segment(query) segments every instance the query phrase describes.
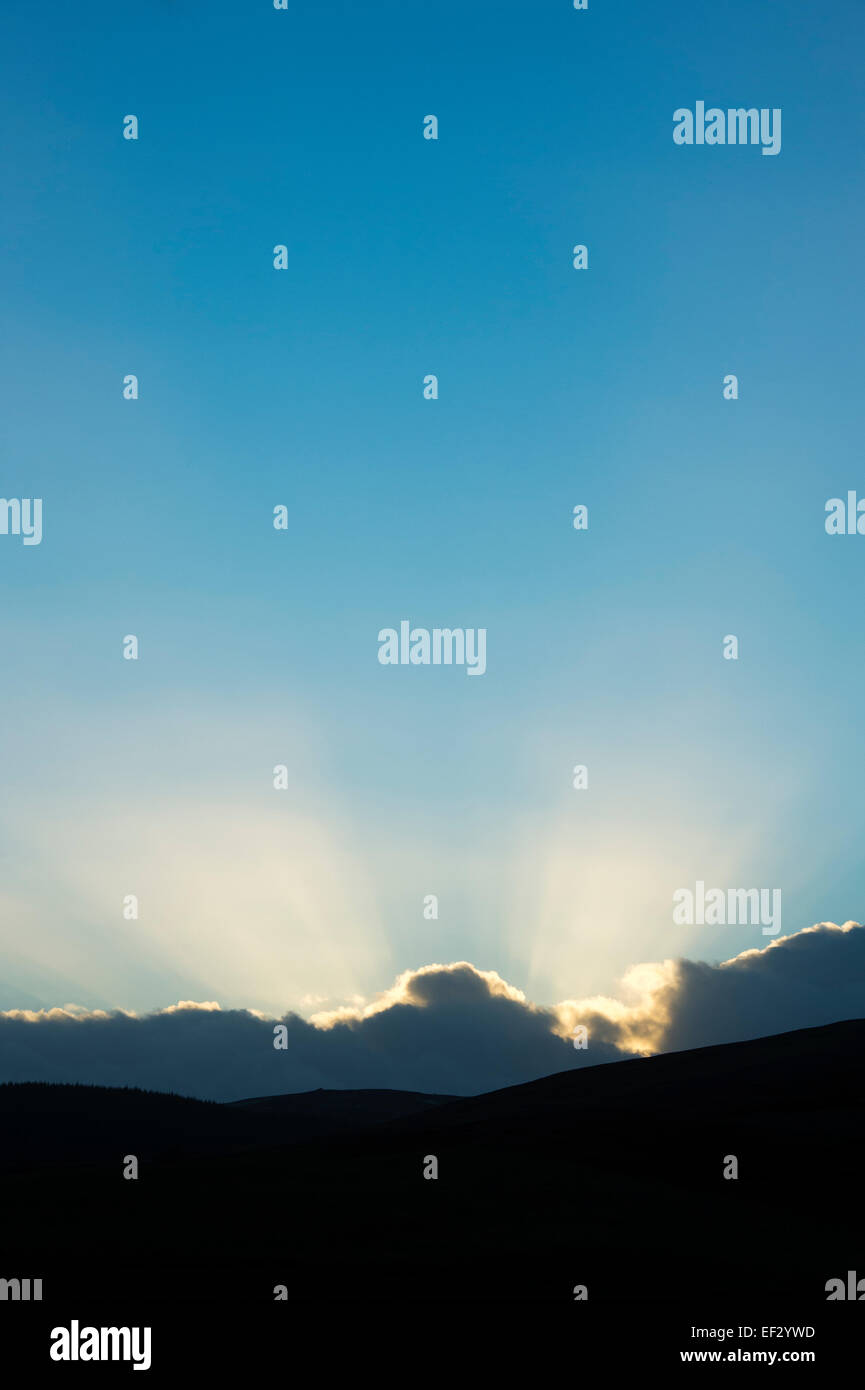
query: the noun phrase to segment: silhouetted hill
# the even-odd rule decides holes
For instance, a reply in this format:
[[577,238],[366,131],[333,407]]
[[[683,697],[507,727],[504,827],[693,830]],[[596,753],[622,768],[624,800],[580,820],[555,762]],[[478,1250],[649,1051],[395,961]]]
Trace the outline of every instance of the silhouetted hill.
[[[266,1304],[282,1284],[292,1300],[572,1300],[574,1285],[587,1284],[592,1301],[677,1301],[698,1291],[710,1301],[824,1307],[826,1280],[864,1265],[860,1216],[865,1021],[854,1021],[745,1042],[574,1070],[477,1097],[452,1099],[383,1091],[319,1092],[217,1104],[140,1092],[81,1087],[0,1087],[0,1264],[39,1277],[67,1298],[75,1288],[103,1294],[119,1283],[132,1296],[196,1300],[223,1294]],[[138,1181],[122,1179],[122,1158],[132,1152],[141,1159]],[[438,1159],[438,1179],[422,1176],[429,1156]],[[730,1155],[738,1160],[738,1179],[723,1178]]]
[[344,1134],[443,1104],[453,1098],[390,1090],[314,1091],[220,1103],[141,1089],[42,1083],[0,1084],[0,1168],[21,1164],[99,1161],[120,1148],[141,1158],[229,1153]]
[[[577,1114],[582,1124],[589,1113],[604,1113],[626,1106],[632,1116],[680,1113],[685,1104],[692,1119],[715,1113],[722,1098],[725,1119],[752,1114],[761,1107],[764,1115],[787,1112],[808,1125],[814,1113],[802,1108],[807,1098],[824,1110],[835,1101],[846,1107],[862,1082],[865,1053],[865,1020],[854,1020],[736,1043],[719,1045],[561,1072],[530,1082],[473,1097],[457,1097],[436,1116],[437,1130],[493,1126],[531,1143],[532,1125],[543,1125],[545,1133],[573,1130]],[[406,1132],[424,1126],[424,1116],[402,1127]]]
[[311,1091],[240,1100],[228,1103],[229,1108],[241,1108],[250,1114],[298,1121],[299,1129],[302,1122],[309,1126],[310,1133],[315,1126],[326,1126],[328,1133],[342,1132],[430,1110],[451,1102],[456,1098],[451,1096],[383,1089],[331,1090],[320,1089]]

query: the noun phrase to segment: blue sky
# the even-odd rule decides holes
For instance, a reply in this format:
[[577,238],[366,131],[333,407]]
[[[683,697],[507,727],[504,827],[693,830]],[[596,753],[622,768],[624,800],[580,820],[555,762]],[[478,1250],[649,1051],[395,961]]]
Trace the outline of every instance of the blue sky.
[[[65,1004],[151,1008],[189,997],[271,1010],[374,995],[406,968],[466,958],[543,1002],[613,990],[628,965],[682,955],[715,960],[766,942],[753,927],[674,927],[671,894],[695,882],[782,888],[785,933],[821,920],[862,919],[862,538],[825,535],[825,500],[865,486],[862,458],[862,6],[754,1],[688,9],[670,4],[460,3],[292,4],[280,13],[264,0],[34,6],[13,0],[4,9],[2,496],[44,498],[43,544],[0,535],[3,674],[0,1007]],[[376,634],[406,618],[419,625],[487,628],[487,672],[379,666]],[[783,151],[675,146],[672,111],[697,102],[783,109]],[[120,659],[124,634],[140,636],[140,661]],[[125,893],[140,896],[140,921],[121,920]],[[589,765],[589,791],[572,790],[573,764]],[[739,636],[739,662],[721,659],[724,634]],[[574,504],[589,505],[589,531],[572,530]],[[271,788],[274,764],[289,766],[289,792]],[[139,376],[140,400],[122,400],[123,376]],[[572,269],[573,244],[589,246],[589,270]],[[125,114],[139,116],[139,141],[121,139]],[[727,372],[739,375],[740,400],[721,398]],[[421,138],[426,114],[439,116],[439,141]],[[423,400],[425,374],[438,374],[440,399]],[[439,895],[439,920],[422,918],[426,893]],[[289,246],[289,270],[272,269],[277,243]],[[277,503],[290,509],[286,533],[270,524]]]

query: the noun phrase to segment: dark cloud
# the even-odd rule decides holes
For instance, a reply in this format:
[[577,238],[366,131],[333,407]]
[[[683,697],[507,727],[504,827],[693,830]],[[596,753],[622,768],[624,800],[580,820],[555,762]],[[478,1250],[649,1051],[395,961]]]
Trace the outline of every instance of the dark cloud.
[[142,1017],[55,1011],[31,1019],[15,1013],[0,1015],[0,1080],[80,1081],[109,1085],[129,1084],[216,1099],[323,1088],[387,1088],[470,1094],[586,1063],[615,1059],[619,1051],[606,1045],[582,1053],[575,1050],[570,1039],[555,1035],[556,1013],[532,1007],[465,963],[407,975],[379,1010],[365,1016],[352,1012],[322,1027],[290,1013],[282,1020],[287,1030],[287,1049],[274,1049],[274,1022],[246,1012],[184,1006]]
[[661,1035],[661,1050],[668,1051],[740,1040],[865,1016],[865,927],[850,922],[843,928],[824,923],[779,940],[765,949],[746,952],[723,965],[714,967],[701,962],[683,961],[678,964],[676,984],[668,1000],[669,1022]]
[[[626,981],[637,1002],[569,1000],[550,1009],[534,1006],[493,972],[482,972],[464,962],[407,972],[381,1000],[365,1009],[345,1009],[307,1021],[292,1013],[279,1020],[189,1003],[142,1017],[63,1010],[28,1015],[17,1010],[0,1015],[0,1081],[76,1081],[108,1085],[134,1085],[218,1100],[322,1088],[389,1088],[467,1095],[510,1085],[571,1067],[615,1060],[638,1051],[676,1050],[742,1039],[865,1015],[865,929],[851,922],[842,927],[824,923],[717,966],[688,960],[634,969]],[[589,1048],[574,1049],[570,1032],[577,1021],[589,1026]],[[287,1050],[274,1049],[274,1023],[287,1028]]]

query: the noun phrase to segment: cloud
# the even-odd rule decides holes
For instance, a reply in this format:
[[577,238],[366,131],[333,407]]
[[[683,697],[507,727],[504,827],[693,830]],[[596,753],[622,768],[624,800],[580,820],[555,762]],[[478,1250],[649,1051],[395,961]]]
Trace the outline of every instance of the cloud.
[[[376,1001],[333,1010],[306,1020],[291,1012],[283,1017],[289,1042],[285,1051],[273,1047],[275,1020],[247,1010],[221,1010],[212,1005],[180,1004],[144,1016],[62,1009],[0,1013],[0,1080],[74,1080],[109,1085],[132,1084],[216,1099],[323,1088],[389,1088],[468,1094],[510,1084],[578,1064],[587,1058],[562,1037],[556,1011],[535,1006],[494,972],[480,971],[465,961],[406,972]],[[591,1058],[596,1062],[620,1056],[616,1047],[600,1044]]]
[[[865,1015],[865,928],[850,921],[842,926],[824,922],[717,965],[683,960],[633,966],[622,981],[623,998],[570,999],[549,1008],[534,1004],[496,973],[463,961],[406,971],[373,1002],[359,1001],[303,1019],[291,1012],[280,1021],[251,1010],[221,1009],[218,1003],[186,1001],[143,1017],[127,1012],[88,1011],[72,1006],[44,1011],[15,1010],[0,1014],[0,1080],[78,1081],[109,1085],[132,1085],[218,1099],[325,1088],[394,1088],[466,1095],[510,1085],[576,1066],[593,1065],[635,1054],[683,1049],[743,1039]],[[572,1047],[572,1030],[578,1022],[589,1028],[589,1046],[583,1051]],[[287,1050],[274,1049],[274,1023],[287,1027]]]
[[662,1050],[675,1050],[766,1035],[865,1015],[865,927],[849,921],[842,926],[824,922],[758,949],[749,950],[716,968],[702,962],[684,961],[680,964],[669,1022],[662,1036]]
[[522,991],[508,984],[494,971],[482,971],[466,962],[459,962],[446,965],[434,964],[403,972],[392,987],[370,1004],[359,1000],[354,1007],[342,1006],[334,1010],[321,1012],[312,1016],[310,1022],[321,1028],[331,1028],[338,1022],[361,1021],[401,1004],[422,1007],[441,1002],[443,980],[446,994],[453,1000],[460,996],[474,995],[477,991],[476,979],[483,980],[488,996],[505,998],[526,1005],[526,996]]
[[842,926],[823,922],[716,964],[685,959],[632,967],[622,982],[631,1002],[600,998],[560,1003],[557,1010],[563,1022],[581,1021],[593,1037],[619,1047],[639,1051],[675,1051],[757,1037],[865,1015],[865,928],[852,920]]

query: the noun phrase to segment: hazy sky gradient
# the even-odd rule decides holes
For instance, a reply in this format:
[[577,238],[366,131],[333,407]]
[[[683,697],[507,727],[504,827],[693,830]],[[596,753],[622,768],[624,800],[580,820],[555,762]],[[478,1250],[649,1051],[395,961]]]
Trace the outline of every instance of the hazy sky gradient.
[[[785,934],[822,920],[862,919],[863,538],[825,535],[825,500],[865,486],[862,452],[862,5],[734,0],[722,7],[593,1],[585,14],[561,0],[293,4],[285,14],[261,0],[70,6],[7,0],[2,23],[3,333],[0,495],[44,498],[44,543],[0,536],[3,809],[0,827],[0,1007],[164,1007],[183,997],[278,1012],[376,995],[404,970],[461,958],[501,975],[540,1004],[607,991],[635,960],[720,959],[766,942],[756,927],[674,927],[671,894],[682,885],[781,887]],[[379,666],[376,633],[406,617],[415,625],[487,628],[487,672]],[[675,147],[672,111],[696,102],[783,108],[783,150]],[[120,659],[124,634],[140,636],[141,660]],[[571,789],[573,764],[589,764],[589,791]],[[590,531],[572,531],[572,507],[590,506]],[[739,662],[721,660],[725,633],[740,637]],[[140,921],[121,918],[125,893],[140,896]],[[271,789],[275,763],[288,764],[290,791]],[[589,271],[571,268],[574,243],[589,245]],[[141,400],[122,400],[122,378],[138,374]],[[721,399],[725,373],[739,375],[740,400]],[[127,112],[140,118],[138,143],[120,138]],[[421,139],[425,114],[440,117],[439,142]],[[439,375],[440,400],[422,399],[425,374]],[[289,531],[272,530],[275,504],[289,506]],[[276,243],[289,246],[289,271],[271,268]],[[421,916],[426,893],[439,894],[439,921]]]

